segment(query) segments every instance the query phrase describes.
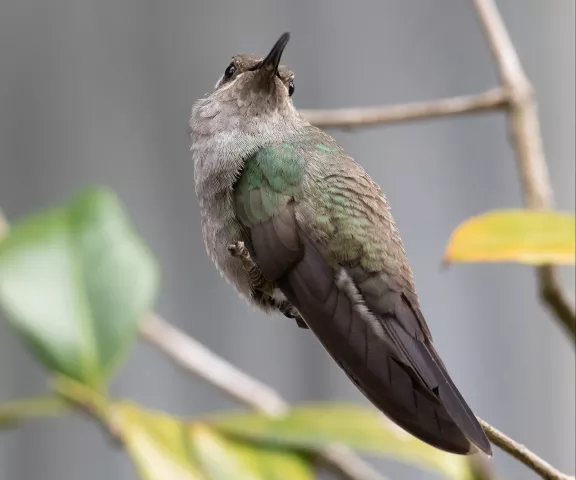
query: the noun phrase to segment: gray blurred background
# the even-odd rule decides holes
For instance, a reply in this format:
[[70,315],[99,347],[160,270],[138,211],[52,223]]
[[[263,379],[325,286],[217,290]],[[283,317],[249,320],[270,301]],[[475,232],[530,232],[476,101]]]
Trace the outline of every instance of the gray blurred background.
[[[310,333],[281,317],[268,318],[248,307],[219,276],[205,254],[194,193],[187,124],[191,103],[211,89],[235,52],[264,53],[284,30],[293,34],[283,60],[296,72],[295,104],[301,108],[389,104],[477,92],[496,85],[497,75],[470,1],[454,0],[247,0],[240,2],[177,0],[0,0],[0,204],[10,220],[61,201],[88,184],[104,184],[116,190],[140,232],[162,265],[163,282],[157,308],[163,315],[230,361],[279,390],[289,401],[330,400],[364,401]],[[385,189],[402,233],[423,306],[438,347],[456,383],[476,413],[536,451],[560,469],[575,472],[575,376],[574,349],[536,301],[532,269],[514,265],[457,265],[443,272],[439,264],[451,230],[468,216],[497,207],[520,207],[520,191],[502,113],[494,113],[348,132],[334,131],[334,135]],[[544,143],[559,209],[574,211],[575,141],[574,0],[499,0],[499,5],[539,98]],[[74,417],[61,420],[38,421],[0,437],[0,480],[67,480],[136,479],[129,461],[102,438],[101,432],[86,420]],[[137,344],[113,384],[113,394],[130,397],[147,405],[184,415],[236,406],[210,386],[183,373],[149,345]],[[44,393],[45,374],[0,317],[0,401]],[[536,477],[497,449],[493,459],[503,479],[532,479]],[[381,460],[378,464],[390,479],[432,479],[425,473]],[[562,271],[567,290],[574,291],[574,268]]]

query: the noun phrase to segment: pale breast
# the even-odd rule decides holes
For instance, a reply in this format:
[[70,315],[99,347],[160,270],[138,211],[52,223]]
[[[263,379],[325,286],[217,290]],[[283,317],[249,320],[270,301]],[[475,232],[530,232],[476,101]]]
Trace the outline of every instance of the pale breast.
[[230,245],[242,240],[240,226],[232,215],[216,215],[207,208],[202,213],[202,228],[204,241],[207,253],[213,261],[221,274],[228,282],[234,286],[239,294],[248,298],[250,297],[251,291],[250,282],[248,274],[243,267],[241,260],[231,255],[228,249]]

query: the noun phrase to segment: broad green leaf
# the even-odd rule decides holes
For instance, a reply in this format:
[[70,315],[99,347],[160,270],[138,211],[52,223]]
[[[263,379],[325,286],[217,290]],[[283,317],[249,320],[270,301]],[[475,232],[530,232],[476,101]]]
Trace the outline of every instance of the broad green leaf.
[[574,215],[559,212],[522,210],[496,210],[473,217],[460,224],[451,235],[444,257],[444,262],[515,262],[533,265],[552,264],[576,264],[576,223]]
[[209,480],[202,473],[196,460],[191,454],[189,443],[182,424],[176,419],[165,414],[148,412],[131,403],[121,403],[114,406],[109,416],[109,422],[111,427],[122,439],[142,479],[147,480]]
[[152,304],[158,282],[157,268],[148,251],[133,231],[115,196],[105,189],[92,189],[75,198],[66,206],[35,215],[14,225],[0,244],[0,301],[10,321],[21,333],[49,369],[95,387],[105,380],[136,334],[139,320]]
[[277,448],[270,448],[261,445],[235,441],[225,437],[205,424],[198,423],[191,426],[190,433],[197,457],[202,465],[205,473],[210,480],[314,480],[310,465],[300,454],[286,450],[281,450]]
[[466,457],[450,454],[434,448],[422,442],[401,429],[375,410],[355,405],[339,404],[313,404],[293,408],[287,415],[277,418],[271,418],[258,413],[242,413],[211,416],[206,420],[215,428],[234,437],[266,442],[284,447],[316,451],[333,443],[340,443],[362,452],[383,455],[433,471],[453,480],[470,480],[472,476]]

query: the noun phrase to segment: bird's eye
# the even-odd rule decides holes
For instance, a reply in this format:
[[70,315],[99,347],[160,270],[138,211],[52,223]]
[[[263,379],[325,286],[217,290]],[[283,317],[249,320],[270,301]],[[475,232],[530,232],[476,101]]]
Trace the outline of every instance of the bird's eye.
[[236,70],[234,63],[231,63],[226,69],[224,74],[224,78],[225,80],[229,80],[232,77]]
[[291,81],[288,86],[288,90],[289,96],[292,96],[294,92],[295,88],[294,83],[295,82]]

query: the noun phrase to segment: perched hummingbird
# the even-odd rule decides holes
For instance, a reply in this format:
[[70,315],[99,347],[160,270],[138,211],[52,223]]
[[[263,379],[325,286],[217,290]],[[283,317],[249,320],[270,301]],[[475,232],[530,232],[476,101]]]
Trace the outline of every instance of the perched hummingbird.
[[389,418],[420,439],[440,449],[462,455],[482,451],[490,455],[492,449],[480,425],[451,380],[435,348],[420,307],[404,248],[384,194],[366,172],[327,134],[307,122],[293,107],[294,74],[279,62],[290,37],[284,33],[265,58],[241,54],[234,56],[211,93],[194,103],[190,121],[193,159],[195,167],[195,188],[201,211],[203,235],[207,251],[225,278],[251,303],[267,311],[279,311],[314,333],[323,346],[364,395]]

